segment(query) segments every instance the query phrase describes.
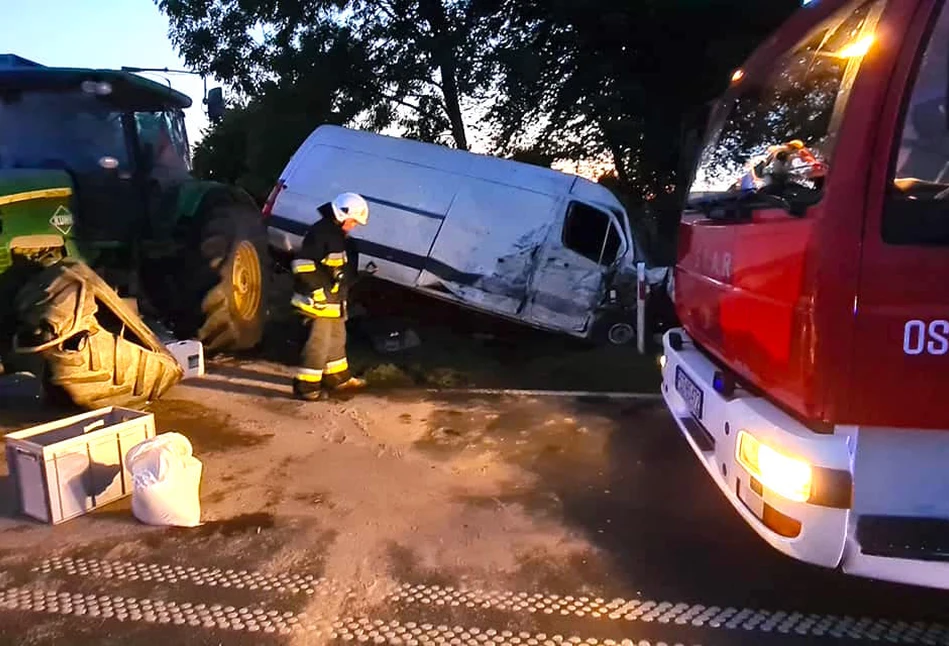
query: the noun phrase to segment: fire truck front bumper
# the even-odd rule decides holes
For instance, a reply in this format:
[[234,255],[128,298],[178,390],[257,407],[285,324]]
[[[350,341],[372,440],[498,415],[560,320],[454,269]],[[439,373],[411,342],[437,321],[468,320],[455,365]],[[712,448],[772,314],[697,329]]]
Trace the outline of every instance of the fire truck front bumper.
[[[905,466],[893,461],[892,456],[916,442],[913,467],[938,479],[949,456],[949,433],[914,434],[886,429],[838,427],[833,434],[816,433],[768,401],[732,385],[680,327],[663,334],[662,395],[686,441],[718,487],[747,524],[772,547],[797,560],[830,568],[841,568],[849,574],[931,587],[949,588],[949,520],[899,516],[891,511],[908,500],[936,500],[907,482]],[[864,499],[877,506],[891,503],[887,511],[875,514],[861,506]]]
[[718,369],[681,329],[672,329],[663,336],[662,395],[684,437],[712,479],[745,521],[772,547],[796,559],[827,567],[838,567],[845,549],[852,487],[850,450],[847,437],[816,434],[764,399],[740,390],[729,392]]

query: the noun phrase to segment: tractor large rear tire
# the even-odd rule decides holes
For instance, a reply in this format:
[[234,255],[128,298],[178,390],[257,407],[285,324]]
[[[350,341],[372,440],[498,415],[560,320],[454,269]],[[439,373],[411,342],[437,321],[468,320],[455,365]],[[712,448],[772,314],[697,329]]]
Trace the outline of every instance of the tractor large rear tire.
[[65,259],[40,272],[22,286],[17,295],[15,305],[17,329],[14,356],[41,378],[49,396],[55,401],[69,401],[78,406],[90,409],[107,406],[138,406],[157,399],[183,378],[183,371],[175,359],[148,327],[92,269],[76,260]]
[[195,337],[203,343],[206,352],[211,353],[252,349],[260,343],[267,317],[271,272],[267,235],[259,212],[250,205],[231,203],[212,207],[195,222],[185,254],[175,269],[175,294],[170,296],[168,307],[173,318],[175,331],[179,337]]

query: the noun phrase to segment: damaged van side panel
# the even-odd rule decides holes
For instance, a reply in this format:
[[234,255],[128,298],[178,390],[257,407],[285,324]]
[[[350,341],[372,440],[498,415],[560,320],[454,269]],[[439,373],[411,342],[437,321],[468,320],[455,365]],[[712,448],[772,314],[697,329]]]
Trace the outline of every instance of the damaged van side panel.
[[514,188],[478,179],[469,179],[462,183],[431,251],[430,260],[418,283],[419,288],[439,289],[440,285],[463,300],[493,313],[520,316],[526,305],[535,262],[548,236],[560,202],[557,198],[524,189]]
[[623,231],[616,217],[604,207],[573,199],[562,208],[550,231],[548,243],[538,260],[533,277],[532,302],[528,313],[530,321],[539,325],[576,333],[587,332],[597,307],[603,300],[611,272],[621,273],[633,269],[625,254],[628,248]]

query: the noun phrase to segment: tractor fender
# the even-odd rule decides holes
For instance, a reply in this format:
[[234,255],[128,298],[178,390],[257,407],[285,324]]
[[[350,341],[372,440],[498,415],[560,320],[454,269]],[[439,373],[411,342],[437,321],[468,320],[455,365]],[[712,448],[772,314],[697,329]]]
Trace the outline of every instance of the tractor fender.
[[179,187],[176,209],[176,217],[178,221],[194,219],[198,214],[222,204],[244,204],[258,210],[258,206],[252,197],[244,189],[234,186],[212,181],[200,180],[192,180],[184,183]]

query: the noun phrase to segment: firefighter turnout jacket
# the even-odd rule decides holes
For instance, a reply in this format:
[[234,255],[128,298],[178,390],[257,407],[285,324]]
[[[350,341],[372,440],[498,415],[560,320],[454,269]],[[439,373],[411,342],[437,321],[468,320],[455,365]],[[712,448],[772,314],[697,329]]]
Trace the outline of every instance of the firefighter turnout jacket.
[[344,318],[349,288],[355,282],[357,265],[356,253],[333,214],[331,207],[328,203],[317,208],[322,218],[310,227],[302,242],[300,250],[292,264],[294,279],[294,294],[290,303],[300,312],[311,318]]

